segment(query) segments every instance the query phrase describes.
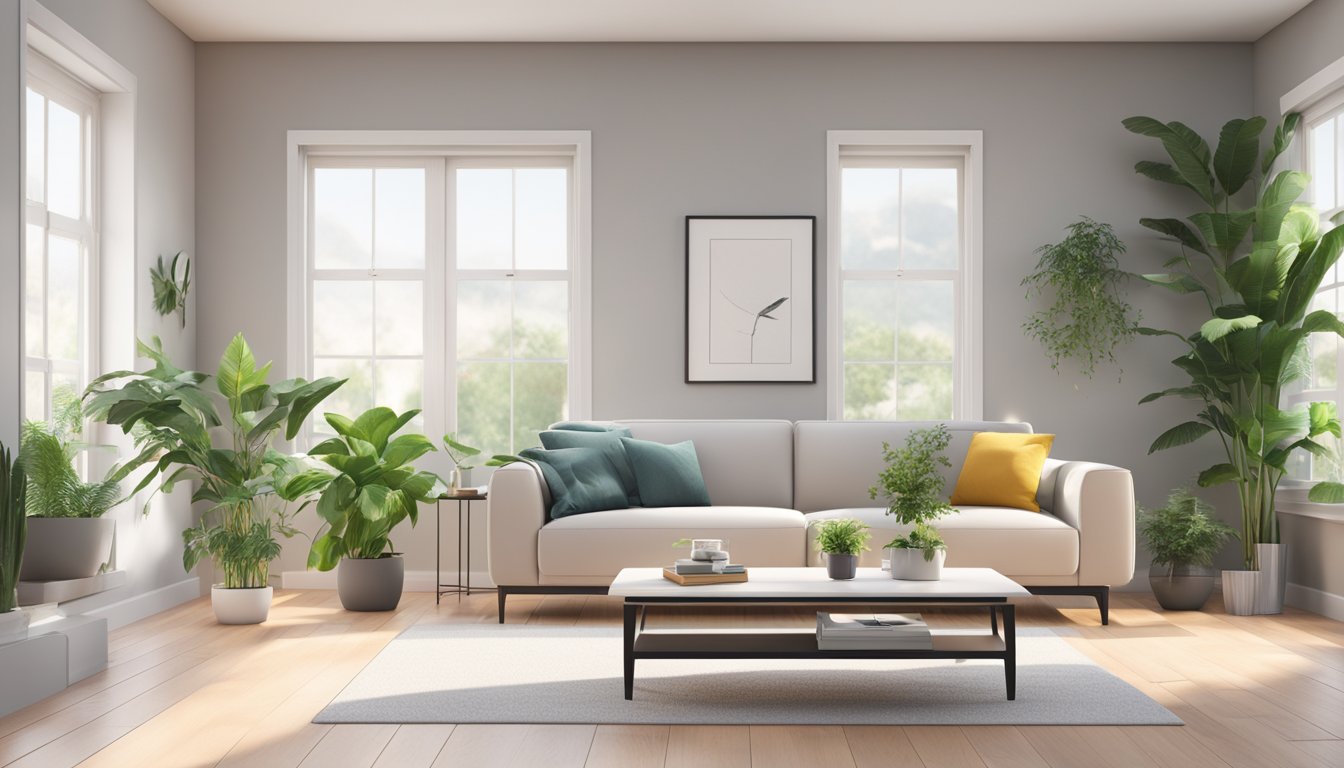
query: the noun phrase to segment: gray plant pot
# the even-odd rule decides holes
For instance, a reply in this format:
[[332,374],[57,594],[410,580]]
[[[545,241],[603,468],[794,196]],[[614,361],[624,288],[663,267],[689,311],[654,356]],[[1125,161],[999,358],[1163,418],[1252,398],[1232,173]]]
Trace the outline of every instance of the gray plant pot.
[[110,563],[113,538],[115,531],[115,520],[108,518],[51,518],[29,517],[27,521],[27,536],[20,576],[21,581],[52,581],[88,578],[97,575]]
[[829,578],[835,580],[850,580],[855,578],[858,565],[858,555],[825,553],[827,573]]
[[1255,614],[1259,587],[1260,571],[1244,570],[1223,570],[1222,575],[1222,589],[1225,609],[1228,614],[1242,616]]
[[1152,565],[1149,572],[1149,583],[1160,606],[1165,610],[1196,611],[1202,608],[1211,594],[1214,584],[1214,570],[1211,566],[1181,565],[1173,568],[1166,566]]
[[337,570],[337,584],[339,597],[344,608],[350,611],[390,611],[396,609],[402,594],[404,582],[404,560],[399,554],[373,559],[346,558],[341,561]]
[[1259,614],[1281,614],[1283,610],[1286,588],[1287,545],[1258,543],[1255,545],[1260,575],[1254,613]]

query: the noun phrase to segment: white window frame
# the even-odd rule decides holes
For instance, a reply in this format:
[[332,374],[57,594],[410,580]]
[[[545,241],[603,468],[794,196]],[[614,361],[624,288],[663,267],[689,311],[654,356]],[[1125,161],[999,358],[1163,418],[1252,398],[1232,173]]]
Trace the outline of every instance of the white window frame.
[[[24,194],[25,226],[37,226],[42,232],[43,323],[47,325],[50,309],[45,302],[47,291],[48,238],[53,235],[77,242],[80,251],[78,340],[75,360],[58,359],[47,356],[29,356],[24,338],[24,391],[28,373],[42,373],[44,380],[43,421],[52,420],[53,379],[58,374],[74,378],[80,392],[98,369],[100,329],[99,291],[100,163],[100,125],[99,92],[69,74],[38,52],[29,50],[26,63],[26,87],[44,95],[44,105],[53,100],[78,114],[81,122],[81,215],[77,219],[49,211],[50,181],[48,170],[44,167],[44,201],[33,201]],[[43,162],[48,165],[49,142],[44,135]],[[44,114],[43,134],[49,131],[49,118]],[[29,244],[25,242],[24,262]],[[43,339],[49,334],[44,326]],[[26,303],[26,281],[23,293]]]
[[569,419],[591,418],[591,134],[587,131],[374,131],[289,131],[287,135],[288,262],[287,375],[309,377],[310,273],[307,209],[310,159],[326,163],[342,157],[358,159],[359,167],[368,167],[371,159],[380,164],[400,158],[447,158],[446,169],[428,204],[446,207],[445,232],[430,232],[427,247],[441,247],[448,257],[440,264],[426,263],[426,279],[443,284],[445,300],[436,308],[426,301],[424,417],[427,434],[456,431],[456,375],[446,367],[456,362],[456,334],[446,332],[456,313],[456,282],[459,276],[543,279],[556,273],[548,271],[492,270],[455,270],[455,239],[449,236],[455,208],[447,175],[466,165],[477,167],[567,167],[570,172],[569,262],[567,272],[570,293],[568,369]]
[[846,158],[890,159],[894,165],[903,159],[916,161],[921,158],[960,158],[962,162],[961,185],[961,246],[957,270],[883,270],[883,279],[953,278],[956,288],[955,346],[953,365],[953,419],[981,419],[983,415],[983,371],[982,357],[983,135],[981,131],[967,130],[898,131],[878,130],[832,130],[827,132],[827,262],[828,418],[844,419],[843,275],[841,245],[841,174]]

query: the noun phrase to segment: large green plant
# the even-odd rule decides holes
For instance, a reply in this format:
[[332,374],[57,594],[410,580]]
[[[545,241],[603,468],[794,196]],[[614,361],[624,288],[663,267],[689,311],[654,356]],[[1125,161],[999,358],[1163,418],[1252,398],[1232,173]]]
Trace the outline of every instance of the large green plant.
[[1121,286],[1128,276],[1121,268],[1117,257],[1125,252],[1125,247],[1108,224],[1084,217],[1067,227],[1068,235],[1058,243],[1044,245],[1036,251],[1040,258],[1033,273],[1021,281],[1027,288],[1027,298],[1041,297],[1050,299],[1048,306],[1032,314],[1023,325],[1024,333],[1041,343],[1055,371],[1065,359],[1075,360],[1084,376],[1092,377],[1099,362],[1114,362],[1115,349],[1132,335],[1137,324],[1134,309],[1122,298]]
[[307,566],[323,571],[334,569],[342,557],[362,559],[380,558],[391,554],[390,536],[393,529],[408,517],[413,527],[418,520],[418,503],[433,503],[442,490],[442,482],[435,474],[415,470],[410,463],[436,449],[425,436],[411,433],[392,437],[420,412],[413,409],[399,415],[387,408],[376,407],[352,420],[336,414],[326,413],[326,420],[338,435],[315,446],[308,452],[337,471],[324,487],[316,509],[328,528],[312,543]]
[[926,560],[931,560],[936,550],[944,548],[943,541],[931,523],[943,515],[954,510],[944,493],[945,481],[939,468],[951,468],[945,453],[952,437],[944,424],[933,427],[911,431],[903,447],[894,448],[887,442],[883,442],[883,458],[887,465],[879,475],[878,484],[869,488],[870,499],[882,497],[888,502],[887,514],[892,515],[900,524],[913,526],[911,534],[895,538],[886,547],[922,549]]
[[221,569],[225,588],[266,587],[271,563],[280,551],[275,535],[294,535],[288,519],[298,512],[287,503],[306,500],[329,479],[327,473],[303,467],[296,458],[279,453],[273,445],[281,431],[291,441],[314,408],[345,381],[326,377],[311,382],[300,378],[269,384],[270,363],[259,368],[241,333],[228,344],[215,375],[179,369],[168,360],[157,337],[151,345],[138,344],[139,353],[155,364],[145,372],[117,371],[94,380],[85,395],[90,416],[116,426],[133,437],[138,453],[122,469],[148,468],[132,495],[158,481],[158,489],[168,493],[178,481],[197,481],[193,501],[211,504],[196,526],[184,531],[184,567],[190,571],[203,557],[211,557]]
[[83,482],[73,464],[79,447],[55,427],[39,422],[26,422],[23,427],[21,454],[28,479],[27,514],[33,517],[51,518],[56,517],[99,518],[122,500],[120,482],[124,474],[116,469],[101,481]]
[[17,588],[25,544],[27,527],[25,505],[27,482],[21,461],[12,457],[9,450],[0,443],[0,614],[17,608]]
[[[1344,227],[1321,233],[1317,212],[1296,202],[1306,189],[1309,177],[1292,169],[1271,175],[1275,161],[1289,146],[1300,116],[1290,113],[1276,129],[1270,144],[1262,154],[1259,139],[1267,123],[1263,117],[1230,120],[1222,129],[1215,149],[1185,124],[1135,116],[1124,121],[1127,130],[1159,140],[1171,162],[1138,162],[1136,172],[1155,180],[1185,188],[1197,197],[1204,208],[1185,218],[1140,219],[1142,225],[1174,241],[1180,251],[1166,262],[1167,273],[1143,275],[1149,281],[1178,293],[1200,297],[1209,317],[1193,334],[1141,327],[1140,334],[1176,337],[1186,349],[1174,362],[1190,383],[1147,395],[1141,403],[1175,395],[1200,402],[1196,418],[1171,428],[1154,440],[1149,453],[1190,443],[1212,432],[1219,438],[1227,459],[1199,474],[1200,486],[1231,482],[1237,485],[1242,517],[1244,558],[1248,568],[1257,568],[1255,544],[1280,540],[1274,499],[1291,453],[1300,449],[1325,457],[1330,451],[1315,438],[1342,433],[1334,403],[1320,402],[1286,410],[1279,408],[1284,388],[1310,371],[1305,342],[1312,333],[1344,334],[1344,324],[1329,310],[1308,312],[1314,295],[1344,246]],[[1312,501],[1344,502],[1344,485],[1323,482],[1310,489]]]
[[1165,506],[1154,510],[1140,510],[1138,517],[1138,531],[1147,543],[1153,566],[1169,566],[1169,573],[1179,566],[1188,565],[1211,566],[1214,557],[1227,539],[1236,535],[1233,529],[1213,519],[1211,515],[1212,507],[1186,489],[1178,489],[1171,492]]

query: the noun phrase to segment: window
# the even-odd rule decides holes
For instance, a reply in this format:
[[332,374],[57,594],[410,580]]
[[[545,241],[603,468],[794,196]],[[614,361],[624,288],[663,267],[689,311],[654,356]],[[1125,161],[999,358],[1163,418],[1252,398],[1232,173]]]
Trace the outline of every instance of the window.
[[[343,377],[350,380],[318,410],[354,415],[374,405],[424,409],[414,427],[433,436],[451,431],[486,454],[513,453],[538,444],[537,433],[553,422],[586,414],[586,380],[579,355],[585,345],[581,325],[584,288],[579,277],[576,161],[572,155],[470,151],[412,155],[385,148],[366,154],[305,152],[305,314],[301,344],[306,351],[302,375]],[[317,418],[315,433],[329,428]]]
[[[1344,92],[1304,114],[1301,131],[1303,153],[1302,166],[1311,178],[1308,197],[1321,216],[1322,229],[1331,229],[1333,219],[1344,213]],[[1344,405],[1344,370],[1341,366],[1339,338],[1332,334],[1314,334],[1309,337],[1310,374],[1285,396],[1285,406],[1315,401],[1332,401]],[[1296,452],[1290,460],[1290,476],[1298,479],[1344,481],[1344,461],[1338,441],[1327,436],[1324,440],[1332,447],[1331,456],[1316,456],[1303,451]],[[1344,318],[1344,271],[1337,265],[1328,270],[1309,311],[1326,309]]]
[[[890,132],[831,132],[829,262],[831,293],[831,416],[857,420],[932,420],[980,416],[978,369],[978,206],[972,193],[979,159],[979,135]],[[935,142],[940,137],[957,143]]]
[[26,94],[25,261],[24,310],[24,419],[47,422],[59,417],[62,406],[76,401],[94,370],[96,339],[97,211],[95,150],[98,125],[98,94],[35,52],[30,52]]

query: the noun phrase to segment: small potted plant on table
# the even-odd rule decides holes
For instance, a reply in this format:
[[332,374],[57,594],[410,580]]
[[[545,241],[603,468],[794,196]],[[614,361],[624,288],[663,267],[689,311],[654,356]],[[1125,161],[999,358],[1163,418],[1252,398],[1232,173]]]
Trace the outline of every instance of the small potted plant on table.
[[1152,511],[1140,511],[1138,518],[1139,529],[1153,557],[1149,575],[1150,585],[1159,604],[1166,610],[1200,610],[1212,592],[1214,579],[1213,558],[1227,539],[1237,535],[1233,529],[1211,518],[1211,506],[1195,496],[1187,489],[1177,489],[1170,494],[1166,506]]
[[825,555],[828,577],[835,580],[849,580],[855,577],[860,553],[868,550],[867,543],[871,537],[866,525],[855,519],[830,519],[815,523],[817,529],[816,548]]
[[950,463],[944,454],[952,438],[945,426],[940,424],[934,427],[912,431],[903,447],[894,450],[887,441],[883,443],[884,459],[888,466],[879,475],[878,484],[869,489],[871,499],[882,497],[888,501],[887,514],[894,516],[901,525],[913,526],[908,534],[893,539],[886,547],[892,579],[931,581],[940,580],[942,567],[946,557],[946,547],[940,535],[931,523],[953,509],[944,493],[945,481],[938,468],[950,468]]

